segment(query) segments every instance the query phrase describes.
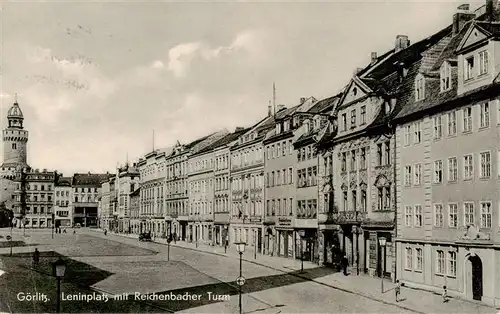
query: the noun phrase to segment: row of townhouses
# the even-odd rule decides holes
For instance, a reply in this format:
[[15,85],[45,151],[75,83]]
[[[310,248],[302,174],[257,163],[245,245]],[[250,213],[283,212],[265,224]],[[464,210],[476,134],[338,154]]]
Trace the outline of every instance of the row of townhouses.
[[446,285],[452,295],[496,305],[500,304],[500,274],[494,271],[500,264],[500,85],[500,28],[498,3],[488,0],[485,5],[473,12],[463,4],[450,19],[451,25],[412,45],[407,36],[397,35],[393,49],[382,54],[372,53],[369,64],[356,70],[341,92],[325,99],[301,98],[298,103],[288,107],[268,108],[268,115],[255,125],[230,132],[223,130],[189,143],[147,153],[132,166],[117,171],[117,176],[103,184],[100,217],[101,227],[129,233],[154,232],[159,238],[175,234],[180,240],[221,246],[240,241],[246,242],[257,253],[304,259],[324,265],[334,265],[345,253],[354,272],[397,279],[411,286],[437,291]]

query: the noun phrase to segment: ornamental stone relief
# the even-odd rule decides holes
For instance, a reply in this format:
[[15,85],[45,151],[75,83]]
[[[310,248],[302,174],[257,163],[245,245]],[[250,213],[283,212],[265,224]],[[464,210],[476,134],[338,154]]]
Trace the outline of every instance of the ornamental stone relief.
[[347,191],[348,190],[348,186],[347,185],[343,183],[341,187],[341,188],[343,191]]
[[347,184],[347,175],[344,171],[344,173],[341,173],[341,180],[342,184],[348,185]]
[[375,168],[374,175],[377,178],[381,176],[384,176],[386,180],[390,183],[392,183],[393,174],[393,170],[391,165],[387,166],[379,166]]
[[367,171],[365,168],[364,170],[360,170],[359,173],[360,181],[367,182]]
[[364,191],[368,190],[367,189],[367,185],[366,183],[362,181],[359,186],[360,186],[360,189]]
[[355,176],[353,176],[354,177],[351,177],[350,186],[351,190],[352,188],[353,190],[357,188],[357,180]]

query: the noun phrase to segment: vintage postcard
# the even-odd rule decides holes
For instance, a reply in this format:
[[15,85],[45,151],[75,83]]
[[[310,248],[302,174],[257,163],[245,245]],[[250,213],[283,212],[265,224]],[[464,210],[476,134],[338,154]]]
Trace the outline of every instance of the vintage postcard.
[[496,313],[500,307],[500,179],[500,2],[496,0],[386,1],[149,1],[5,0],[0,5],[0,126],[2,133],[0,176],[0,313]]

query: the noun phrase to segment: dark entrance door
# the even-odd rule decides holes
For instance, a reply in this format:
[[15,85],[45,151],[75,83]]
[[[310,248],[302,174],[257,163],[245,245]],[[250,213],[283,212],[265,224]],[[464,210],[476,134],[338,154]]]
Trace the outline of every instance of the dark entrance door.
[[262,230],[260,229],[258,229],[257,240],[257,248],[259,253],[263,252],[261,251],[262,243]]
[[481,259],[477,256],[472,256],[474,257],[469,257],[470,262],[471,260],[472,268],[472,285],[473,299],[476,300],[481,301],[483,293],[483,278],[482,263]]

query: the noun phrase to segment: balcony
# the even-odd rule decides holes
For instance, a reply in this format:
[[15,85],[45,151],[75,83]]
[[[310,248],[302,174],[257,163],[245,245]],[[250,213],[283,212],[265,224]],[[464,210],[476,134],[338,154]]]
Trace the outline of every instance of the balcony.
[[324,213],[319,213],[318,218],[318,223],[321,224],[333,224],[337,221],[338,215],[338,213],[332,212],[328,212]]
[[340,224],[352,224],[361,223],[366,217],[366,212],[356,211],[340,211],[338,214],[337,219],[337,223]]

